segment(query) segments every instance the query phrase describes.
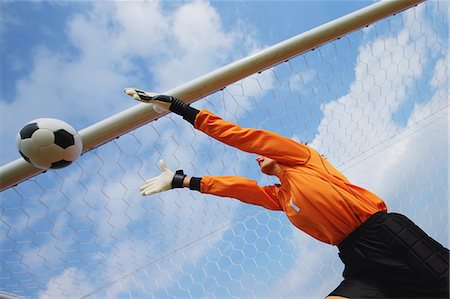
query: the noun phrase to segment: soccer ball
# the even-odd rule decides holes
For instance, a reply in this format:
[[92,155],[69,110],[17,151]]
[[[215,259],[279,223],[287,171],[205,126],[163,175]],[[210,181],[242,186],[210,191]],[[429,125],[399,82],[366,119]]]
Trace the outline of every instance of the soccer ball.
[[75,129],[63,121],[56,119],[46,118],[42,118],[31,121],[24,126],[17,135],[16,139],[17,147],[21,156],[27,161],[36,167],[42,169],[52,169],[61,168],[67,166],[77,159],[81,155],[83,147],[81,137]]

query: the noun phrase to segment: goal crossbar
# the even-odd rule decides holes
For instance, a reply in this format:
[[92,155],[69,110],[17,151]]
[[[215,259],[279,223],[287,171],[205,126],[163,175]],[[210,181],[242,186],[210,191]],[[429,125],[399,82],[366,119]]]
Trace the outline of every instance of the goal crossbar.
[[[373,4],[317,27],[267,48],[258,53],[239,60],[163,93],[183,99],[186,103],[192,103],[248,76],[265,70],[336,39],[351,32],[371,24],[377,21],[417,5],[426,0],[385,0]],[[156,113],[151,105],[139,104],[103,120],[84,129],[79,132],[83,142],[83,153],[91,150],[139,127],[159,118],[165,114]],[[23,159],[20,158],[0,167],[0,192],[7,189],[44,171],[34,167]]]

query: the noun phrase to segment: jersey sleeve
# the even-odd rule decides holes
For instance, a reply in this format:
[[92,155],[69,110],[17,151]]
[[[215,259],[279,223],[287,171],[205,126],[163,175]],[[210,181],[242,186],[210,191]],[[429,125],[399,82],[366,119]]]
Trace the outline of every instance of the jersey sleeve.
[[194,126],[201,131],[213,138],[221,142],[239,149],[243,151],[260,155],[273,159],[278,162],[288,165],[297,165],[307,163],[311,156],[310,149],[306,146],[291,139],[270,131],[247,128],[243,128],[233,123],[224,120],[212,113],[206,110],[201,110],[197,115]]
[[258,205],[270,210],[283,210],[277,197],[280,188],[279,185],[265,186],[259,186],[256,181],[244,177],[236,176],[205,176],[201,178],[200,192],[207,194],[210,194],[223,197],[229,197],[237,199],[248,204]]

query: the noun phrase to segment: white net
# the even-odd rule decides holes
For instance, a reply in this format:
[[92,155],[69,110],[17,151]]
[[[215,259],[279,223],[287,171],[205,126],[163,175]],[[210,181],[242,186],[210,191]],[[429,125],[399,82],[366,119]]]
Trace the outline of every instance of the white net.
[[[85,154],[70,168],[44,173],[1,193],[1,291],[27,297],[157,298],[278,297],[314,298],[326,296],[341,281],[342,265],[337,255],[337,249],[314,240],[293,227],[283,214],[244,204],[235,200],[208,196],[187,190],[174,190],[149,198],[142,198],[137,191],[144,179],[158,175],[157,161],[162,158],[174,169],[182,169],[190,175],[242,175],[268,185],[276,181],[260,174],[253,156],[221,144],[198,132],[176,115],[168,115]],[[390,210],[406,214],[433,237],[448,247],[448,130],[448,3],[432,1],[381,21],[263,72],[249,77],[197,102],[193,106],[207,109],[242,126],[266,129],[306,142],[322,153],[353,182],[374,192],[385,200]]]

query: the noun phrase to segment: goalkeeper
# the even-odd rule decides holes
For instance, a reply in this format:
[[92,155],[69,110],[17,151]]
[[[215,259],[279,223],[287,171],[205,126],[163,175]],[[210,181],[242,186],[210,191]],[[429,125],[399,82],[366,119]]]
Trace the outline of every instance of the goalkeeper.
[[299,229],[318,240],[338,247],[339,255],[345,266],[342,283],[327,298],[352,298],[356,297],[373,298],[449,298],[449,251],[430,237],[410,220],[401,214],[388,213],[385,202],[374,194],[353,184],[318,153],[310,147],[272,132],[240,127],[224,120],[205,110],[200,111],[171,96],[161,95],[151,98],[153,104],[168,107],[173,112],[180,115],[197,129],[217,140],[246,152],[258,154],[257,161],[263,174],[278,176],[281,183],[271,186],[260,186],[254,181],[240,176],[214,176],[192,177],[186,176],[181,169],[174,173],[160,160],[161,174],[145,182],[141,189],[142,195],[150,195],[170,189],[187,187],[203,193],[235,198],[245,203],[258,205],[270,210],[283,211],[291,222]]

